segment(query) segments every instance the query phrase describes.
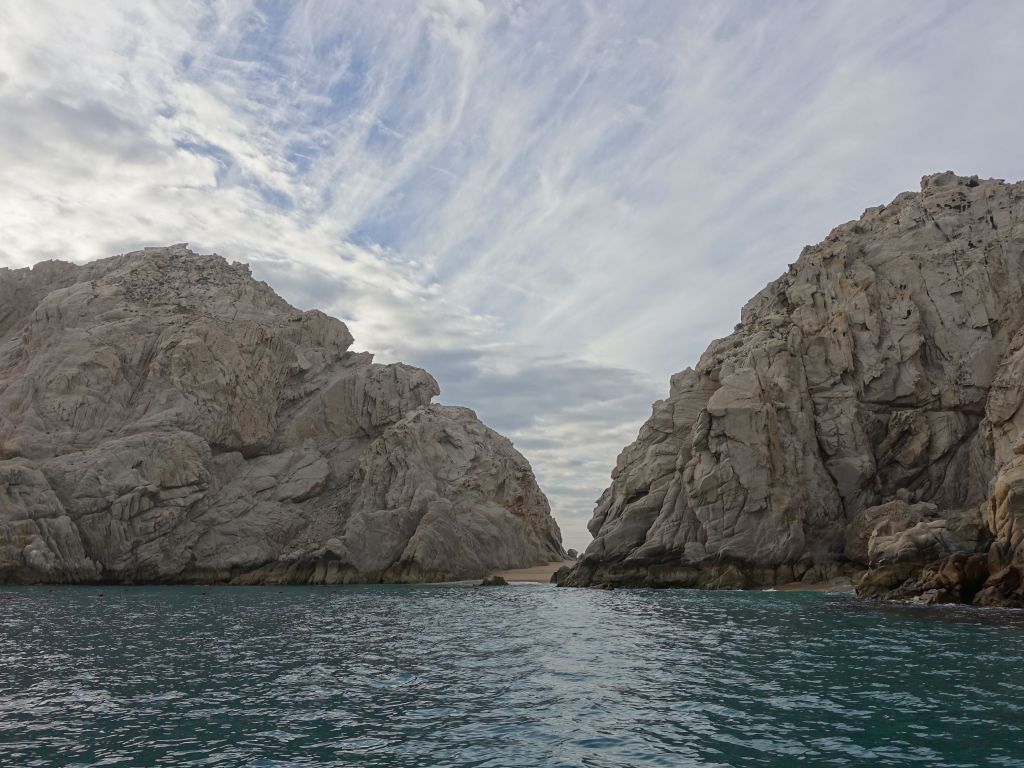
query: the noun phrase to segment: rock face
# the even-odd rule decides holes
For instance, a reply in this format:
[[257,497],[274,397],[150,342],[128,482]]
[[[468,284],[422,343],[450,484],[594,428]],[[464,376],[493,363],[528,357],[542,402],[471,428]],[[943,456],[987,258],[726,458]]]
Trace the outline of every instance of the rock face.
[[589,526],[596,539],[561,583],[746,587],[862,574],[861,593],[892,597],[970,600],[986,604],[1021,604],[1024,561],[1024,246],[1024,185],[944,174],[923,178],[920,193],[907,193],[834,230],[821,244],[806,248],[788,271],[746,304],[734,334],[712,343],[695,368],[673,375],[668,398],[655,404],[636,441],[622,452]]
[[481,577],[495,570],[530,566],[565,557],[559,531],[528,464],[508,440],[483,425],[469,409],[430,404],[440,390],[428,372],[409,366],[373,364],[371,354],[349,352],[353,339],[344,323],[317,311],[299,312],[249,274],[249,267],[175,246],[128,254],[80,266],[52,261],[21,270],[0,270],[0,580],[11,582],[155,582],[314,583],[415,581]]

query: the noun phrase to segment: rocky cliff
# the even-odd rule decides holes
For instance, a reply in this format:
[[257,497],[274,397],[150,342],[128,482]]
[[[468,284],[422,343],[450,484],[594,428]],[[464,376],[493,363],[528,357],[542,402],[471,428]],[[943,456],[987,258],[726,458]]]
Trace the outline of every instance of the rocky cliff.
[[862,595],[1021,605],[1024,562],[1024,196],[1024,185],[944,174],[923,178],[920,193],[906,193],[835,229],[743,307],[740,323],[730,336],[713,342],[695,366],[673,376],[668,398],[657,403],[635,442],[623,450],[589,526],[595,540],[571,572],[559,574],[560,584],[744,587],[851,576]]
[[250,275],[248,267],[176,246],[128,254],[80,266],[54,261],[19,270],[0,270],[0,580],[11,582],[155,582],[316,583],[438,580],[481,576],[495,569],[529,566],[564,557],[557,526],[528,464],[508,440],[483,425],[469,409],[430,404],[439,387],[427,372],[404,364],[375,365],[370,354],[349,352],[353,339],[344,323],[317,311],[299,312]]

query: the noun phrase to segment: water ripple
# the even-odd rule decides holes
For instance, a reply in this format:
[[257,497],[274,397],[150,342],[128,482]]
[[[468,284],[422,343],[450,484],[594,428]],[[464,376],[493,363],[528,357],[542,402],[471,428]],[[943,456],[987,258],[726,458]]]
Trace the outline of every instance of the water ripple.
[[565,590],[527,585],[487,591],[458,586],[311,588],[188,588],[62,589],[9,588],[0,604],[0,764],[15,766],[588,766],[1024,766],[1024,614],[957,609],[928,610],[865,604],[844,596],[790,593]]

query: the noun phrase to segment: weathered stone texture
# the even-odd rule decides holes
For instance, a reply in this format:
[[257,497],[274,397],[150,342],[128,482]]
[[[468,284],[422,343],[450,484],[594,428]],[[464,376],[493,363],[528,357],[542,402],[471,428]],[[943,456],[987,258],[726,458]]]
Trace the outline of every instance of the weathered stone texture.
[[920,193],[906,193],[833,230],[821,244],[806,248],[787,272],[747,302],[735,333],[712,343],[696,366],[673,376],[668,398],[655,404],[636,441],[622,452],[589,526],[596,539],[562,584],[679,584],[699,586],[751,586],[855,574],[867,568],[898,566],[903,581],[943,558],[991,549],[991,579],[974,600],[1020,602],[1020,570],[1024,562],[1024,475],[1017,459],[1024,422],[1024,185],[944,173],[923,178]]
[[531,566],[564,557],[557,525],[527,463],[507,439],[485,427],[469,409],[430,404],[439,387],[427,372],[404,364],[376,365],[369,354],[348,351],[353,339],[345,324],[320,312],[295,310],[264,284],[251,279],[248,267],[174,246],[133,253],[80,266],[52,261],[21,270],[0,270],[0,580],[19,582],[313,582],[410,581],[481,577],[497,569]]

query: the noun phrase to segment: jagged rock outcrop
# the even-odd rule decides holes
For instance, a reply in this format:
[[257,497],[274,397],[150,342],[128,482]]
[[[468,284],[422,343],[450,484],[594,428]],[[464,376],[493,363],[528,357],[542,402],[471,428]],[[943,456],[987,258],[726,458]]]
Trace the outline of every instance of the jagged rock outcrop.
[[142,251],[82,265],[48,261],[30,269],[0,270],[0,580],[10,582],[153,582],[316,583],[437,580],[481,577],[499,569],[531,566],[564,557],[557,525],[527,463],[508,440],[483,425],[469,409],[430,404],[440,390],[428,372],[409,366],[373,364],[371,354],[348,351],[353,340],[345,324],[318,311],[299,312],[250,275],[248,267],[177,246]]
[[919,193],[906,193],[833,230],[822,243],[804,249],[799,259],[746,305],[734,334],[713,342],[695,367],[673,376],[668,399],[656,403],[636,442],[623,450],[589,525],[595,539],[573,570],[559,577],[564,585],[620,584],[748,587],[862,574],[861,592],[891,597],[929,594],[934,601],[956,599],[988,604],[1020,604],[1024,549],[1024,385],[1024,185],[944,173],[924,178]]

